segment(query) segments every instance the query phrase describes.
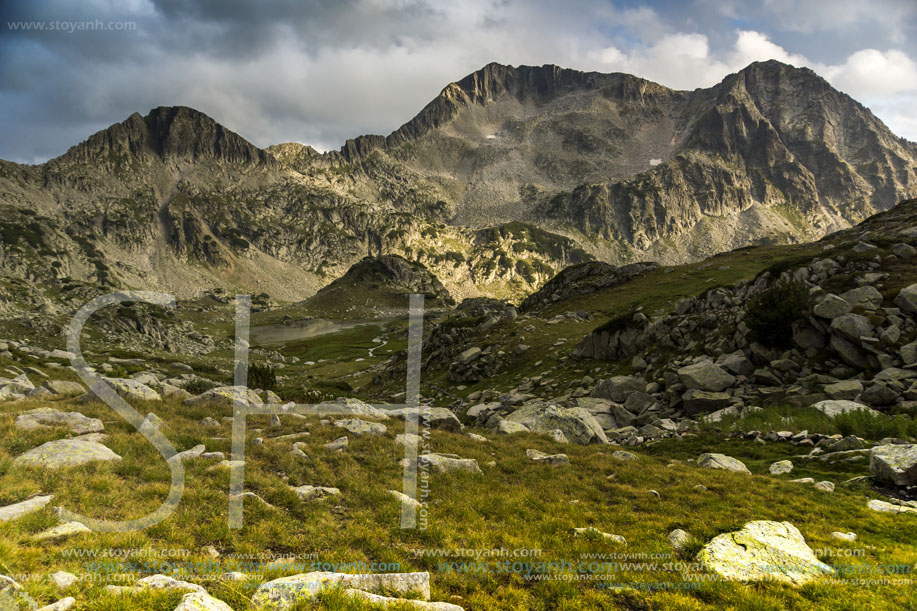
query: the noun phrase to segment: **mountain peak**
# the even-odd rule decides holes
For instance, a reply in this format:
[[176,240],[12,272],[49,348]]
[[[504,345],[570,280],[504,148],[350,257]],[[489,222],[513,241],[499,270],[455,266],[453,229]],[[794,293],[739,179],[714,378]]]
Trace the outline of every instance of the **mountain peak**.
[[87,161],[92,160],[116,163],[125,157],[157,157],[163,161],[214,159],[231,163],[250,165],[272,165],[277,162],[272,156],[198,110],[185,106],[155,107],[145,117],[135,112],[124,121],[113,125],[90,136],[87,140],[72,148],[64,155],[52,161],[59,163],[65,160]]

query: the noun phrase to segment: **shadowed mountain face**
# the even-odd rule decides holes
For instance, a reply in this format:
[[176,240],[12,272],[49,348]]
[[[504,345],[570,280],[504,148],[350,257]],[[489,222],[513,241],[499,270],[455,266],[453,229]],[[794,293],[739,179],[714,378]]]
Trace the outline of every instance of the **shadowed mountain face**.
[[767,61],[754,64],[707,90],[675,91],[629,75],[586,73],[551,66],[515,68],[493,64],[448,86],[412,120],[388,137],[364,136],[347,142],[340,151],[322,154],[300,144],[282,144],[262,150],[192,108],[158,108],[97,133],[62,156],[36,167],[0,162],[0,269],[9,277],[162,289],[186,296],[210,286],[269,293],[281,299],[302,299],[340,275],[363,257],[391,254],[424,264],[456,298],[483,295],[517,297],[530,292],[564,266],[595,258],[617,264],[634,260],[686,261],[749,244],[806,240],[846,226],[917,193],[917,145],[896,137],[869,111],[808,70]]

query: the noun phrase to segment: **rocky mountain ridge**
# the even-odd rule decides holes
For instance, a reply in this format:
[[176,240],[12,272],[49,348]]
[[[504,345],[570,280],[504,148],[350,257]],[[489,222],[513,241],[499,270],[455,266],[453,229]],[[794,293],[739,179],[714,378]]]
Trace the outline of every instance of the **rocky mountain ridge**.
[[44,283],[80,282],[99,287],[155,287],[189,298],[214,285],[294,301],[308,297],[365,256],[398,255],[425,265],[456,298],[487,296],[523,298],[567,265],[598,259],[616,264],[638,261],[683,262],[750,244],[808,240],[858,221],[894,201],[917,194],[916,145],[896,137],[866,109],[807,70],[768,61],[754,64],[709,89],[677,92],[630,75],[587,73],[550,66],[488,66],[447,87],[413,119],[387,137],[366,136],[347,141],[340,151],[321,153],[295,142],[261,149],[189,107],[156,108],[145,117],[135,114],[45,164],[31,167],[0,161],[0,269],[9,277]]

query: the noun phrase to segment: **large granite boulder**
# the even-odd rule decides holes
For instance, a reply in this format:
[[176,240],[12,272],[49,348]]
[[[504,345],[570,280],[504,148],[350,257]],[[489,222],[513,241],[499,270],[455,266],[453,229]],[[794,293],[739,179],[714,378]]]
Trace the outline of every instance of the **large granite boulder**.
[[327,588],[342,587],[371,592],[375,591],[405,595],[411,594],[418,595],[425,601],[430,599],[430,588],[429,573],[359,574],[352,574],[321,572],[313,572],[279,578],[261,585],[251,597],[251,608],[260,611],[284,611],[312,598],[317,593]]
[[917,444],[896,444],[894,445],[882,445],[873,447],[870,453],[870,469],[876,480],[886,484],[903,487],[910,486],[917,486]]
[[725,470],[742,473],[750,474],[750,472],[744,463],[732,457],[723,454],[715,453],[706,453],[699,456],[696,463],[701,467],[705,468]]
[[788,522],[755,521],[747,523],[740,531],[721,534],[706,544],[696,558],[706,569],[729,581],[775,581],[800,586],[820,577],[833,574],[835,569],[818,560],[798,529]]
[[19,465],[36,466],[54,469],[77,466],[90,462],[103,461],[120,461],[121,457],[105,446],[97,442],[74,439],[62,439],[48,442],[30,450],[14,459],[14,463]]
[[575,443],[583,445],[591,443],[609,443],[602,427],[592,414],[584,408],[565,408],[552,404],[534,400],[508,415],[506,419],[523,425],[531,431],[539,433],[549,433],[555,430],[561,430],[567,439]]
[[73,434],[80,435],[90,433],[96,433],[104,431],[104,426],[100,419],[86,417],[78,412],[61,412],[52,408],[37,408],[19,415],[15,422],[16,428],[27,431],[54,426],[67,426]]
[[736,382],[736,378],[708,359],[697,363],[680,368],[677,372],[682,382],[689,389],[698,389],[703,391],[716,392],[724,391]]

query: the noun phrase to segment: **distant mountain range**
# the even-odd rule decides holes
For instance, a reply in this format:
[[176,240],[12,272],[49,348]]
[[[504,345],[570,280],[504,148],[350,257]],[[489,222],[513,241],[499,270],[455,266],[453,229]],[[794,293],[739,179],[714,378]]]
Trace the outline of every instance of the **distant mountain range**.
[[282,300],[306,299],[366,256],[396,255],[424,264],[455,298],[483,295],[518,298],[531,292],[565,266],[595,259],[617,264],[647,260],[673,264],[748,245],[809,240],[848,226],[917,193],[917,144],[895,136],[870,111],[810,71],[771,61],[753,64],[710,88],[679,92],[630,75],[587,73],[547,65],[541,67],[490,65],[444,88],[417,116],[389,136],[361,136],[326,154],[294,142],[260,149],[197,110],[168,106],[128,117],[46,163],[30,167],[0,160],[0,275],[46,287],[81,284],[109,287],[156,288],[189,297],[213,286],[268,294]]

